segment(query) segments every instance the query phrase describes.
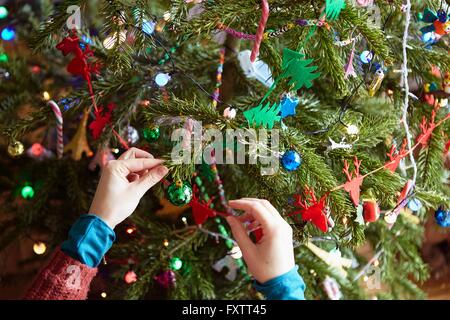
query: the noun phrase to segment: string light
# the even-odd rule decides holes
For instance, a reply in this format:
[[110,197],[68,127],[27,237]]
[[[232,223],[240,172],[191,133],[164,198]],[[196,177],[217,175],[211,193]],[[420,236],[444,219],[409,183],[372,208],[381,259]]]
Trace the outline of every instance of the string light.
[[166,248],[167,247],[169,246],[169,242],[166,238],[163,242],[163,244]]
[[15,36],[16,34],[13,28],[9,27],[7,27],[3,29],[1,33],[1,38],[5,41],[11,41],[15,39]]
[[0,56],[0,62],[3,63],[7,63],[9,60],[8,55],[5,53],[1,53]]
[[21,190],[21,196],[25,199],[30,199],[34,197],[35,193],[33,187],[29,185],[25,185]]
[[103,292],[99,295],[103,298],[106,298],[107,296],[106,292]]
[[180,258],[176,257],[175,257],[171,259],[169,263],[171,269],[175,271],[180,270],[182,268],[183,264],[182,260]]
[[364,282],[366,282],[370,279],[366,276],[364,276],[363,279]]
[[43,98],[45,101],[49,101],[51,98],[50,94],[48,93],[50,92],[44,91],[43,94]]
[[39,241],[39,242],[34,243],[33,248],[33,250],[35,254],[40,255],[44,254],[46,251],[46,244],[42,242]]
[[378,259],[374,261],[373,264],[375,267],[378,267],[380,263]]
[[0,19],[3,19],[7,17],[8,15],[8,11],[6,7],[4,6],[0,6]]
[[129,234],[131,234],[135,232],[137,230],[135,228],[131,227],[130,227],[126,229],[126,233]]

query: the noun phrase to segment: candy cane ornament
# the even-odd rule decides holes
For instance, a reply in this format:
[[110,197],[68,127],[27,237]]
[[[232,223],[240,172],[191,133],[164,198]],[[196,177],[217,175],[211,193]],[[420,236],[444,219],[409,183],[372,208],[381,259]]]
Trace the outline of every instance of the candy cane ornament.
[[52,100],[51,99],[48,103],[52,109],[53,112],[56,118],[57,126],[57,158],[60,159],[63,157],[64,144],[63,139],[63,117],[60,109],[56,102]]
[[262,15],[258,27],[254,44],[252,50],[250,59],[252,63],[253,62],[254,62],[259,53],[259,49],[263,38],[264,36],[264,32],[269,15],[269,8],[268,1],[266,0],[262,0]]

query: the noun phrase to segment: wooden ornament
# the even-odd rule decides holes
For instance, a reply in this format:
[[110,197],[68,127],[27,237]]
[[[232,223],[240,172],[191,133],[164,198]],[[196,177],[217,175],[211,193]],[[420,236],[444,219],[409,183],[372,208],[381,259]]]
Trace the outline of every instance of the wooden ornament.
[[80,122],[80,124],[75,134],[70,143],[65,146],[64,152],[71,152],[71,157],[76,161],[81,160],[83,153],[88,157],[93,156],[93,153],[89,146],[87,138],[87,124],[89,113],[90,112],[86,109]]

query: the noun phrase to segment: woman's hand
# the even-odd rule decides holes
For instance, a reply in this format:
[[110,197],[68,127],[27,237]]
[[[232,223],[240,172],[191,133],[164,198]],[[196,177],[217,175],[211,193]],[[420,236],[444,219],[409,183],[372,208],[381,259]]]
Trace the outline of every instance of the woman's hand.
[[156,184],[168,173],[168,169],[162,165],[163,160],[154,159],[151,154],[142,150],[135,148],[131,148],[120,156],[117,160],[110,161],[103,170],[89,213],[96,215],[108,224],[112,229],[132,214],[136,208],[140,200],[147,191]]
[[[233,235],[241,250],[245,261],[250,272],[258,282],[264,283],[285,273],[291,270],[295,265],[293,245],[292,230],[290,226],[280,215],[273,205],[266,200],[246,198],[238,200],[230,201],[229,204],[232,208],[245,211],[245,214],[239,217],[228,216],[227,220],[231,228]],[[263,236],[261,240],[255,245],[248,235],[248,232],[259,228],[262,228]],[[243,223],[249,223],[246,229]]]

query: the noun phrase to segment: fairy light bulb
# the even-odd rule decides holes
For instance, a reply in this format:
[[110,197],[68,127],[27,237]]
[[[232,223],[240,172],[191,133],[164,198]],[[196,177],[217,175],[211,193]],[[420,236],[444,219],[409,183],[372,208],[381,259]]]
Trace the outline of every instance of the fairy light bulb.
[[103,298],[106,298],[107,297],[107,293],[105,292],[103,292],[99,295]]
[[9,60],[8,55],[5,53],[1,53],[0,56],[0,63],[7,63]]
[[373,264],[375,267],[378,267],[380,263],[378,259],[374,261]]
[[41,241],[34,243],[33,248],[34,253],[38,255],[41,255],[45,253],[46,251],[46,244],[43,242],[39,242]]
[[33,187],[29,185],[25,185],[21,190],[21,196],[25,199],[30,199],[34,197],[35,193]]
[[130,227],[126,229],[126,233],[131,235],[132,234],[136,231],[136,229],[132,227]]
[[175,271],[180,270],[182,268],[183,264],[182,260],[180,258],[176,257],[175,257],[171,259],[169,264],[171,269]]
[[158,73],[155,78],[155,80],[156,84],[160,87],[165,87],[171,78],[169,74],[165,73]]
[[7,27],[2,30],[1,35],[2,40],[7,41],[11,41],[15,39],[16,34],[13,28],[9,27]]
[[355,125],[352,124],[347,126],[347,133],[350,135],[357,135],[359,132],[359,128]]
[[6,7],[4,6],[0,6],[0,19],[3,19],[7,17],[8,15],[8,11]]
[[167,247],[169,246],[169,242],[166,238],[163,242],[163,244],[166,248]]
[[370,279],[366,276],[364,276],[363,279],[364,282],[366,282]]
[[50,92],[44,91],[43,94],[43,98],[45,101],[49,101],[51,98],[50,94],[48,93]]
[[128,284],[130,284],[136,282],[138,280],[137,277],[136,273],[132,270],[130,270],[125,274],[124,279],[124,281]]

